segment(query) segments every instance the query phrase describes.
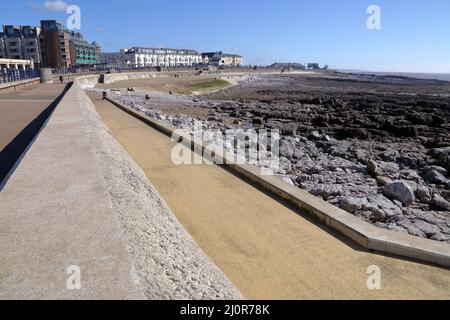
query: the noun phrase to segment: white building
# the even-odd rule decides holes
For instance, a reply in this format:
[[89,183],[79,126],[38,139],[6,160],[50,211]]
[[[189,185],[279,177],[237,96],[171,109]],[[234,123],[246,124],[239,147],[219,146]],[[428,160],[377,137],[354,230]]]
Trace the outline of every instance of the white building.
[[210,65],[220,67],[218,66],[233,67],[238,67],[243,66],[244,62],[244,60],[242,56],[234,54],[227,54],[220,51],[216,52],[210,52],[202,53],[202,60],[203,64],[208,64]]
[[5,68],[10,69],[23,70],[30,69],[34,69],[34,60],[9,59],[0,58],[0,70]]
[[202,61],[201,55],[195,50],[184,49],[150,48],[134,47],[130,49],[124,49],[117,53],[101,53],[100,63],[113,67],[134,67],[138,68],[151,67],[168,67],[193,66],[201,63]]

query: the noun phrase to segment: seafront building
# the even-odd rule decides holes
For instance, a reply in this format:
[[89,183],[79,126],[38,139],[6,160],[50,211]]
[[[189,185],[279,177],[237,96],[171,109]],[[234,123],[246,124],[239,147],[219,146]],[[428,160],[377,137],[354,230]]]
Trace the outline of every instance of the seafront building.
[[117,68],[124,67],[134,67],[138,68],[153,67],[183,67],[181,66],[190,67],[201,63],[201,56],[197,51],[189,49],[154,48],[134,47],[129,49],[123,49],[119,52],[113,53],[105,53],[101,54],[100,62],[104,65]]
[[[56,69],[62,69],[76,67],[93,66],[97,64],[101,50],[100,46],[96,43],[89,43],[84,40],[81,33],[70,31],[65,28],[63,23],[53,20],[42,20],[40,27],[5,25],[0,33],[0,59],[7,59],[28,61],[32,60],[34,63],[17,63],[19,66],[24,65],[28,67],[48,67]],[[7,63],[14,66],[16,63]]]
[[[0,33],[0,59],[24,60],[29,61],[25,63],[10,63],[13,65],[22,65],[39,67],[42,61],[41,54],[41,50],[39,38],[42,30],[38,27],[5,25]],[[30,60],[34,61],[31,64]]]
[[295,70],[306,70],[306,66],[300,63],[275,63],[271,65],[270,64],[270,68],[282,69]]
[[69,38],[70,36],[69,45],[70,60],[73,66],[89,66],[96,65],[99,60],[99,56],[101,53],[101,49],[99,45],[95,42],[89,43],[83,39],[83,35],[78,32],[69,32]]
[[308,63],[307,68],[309,70],[318,70],[320,69],[320,65],[317,63]]
[[0,58],[0,69],[14,69],[19,70],[34,69],[34,62],[31,58],[31,60],[15,59],[8,59]]
[[54,20],[42,20],[41,25],[42,33],[40,39],[41,43],[43,63],[45,67],[50,67],[56,69],[60,69],[78,67],[93,66],[97,64],[99,59],[98,54],[100,50],[98,44],[85,41],[81,33],[67,30],[62,23]]
[[123,49],[119,52],[107,53],[101,53],[100,63],[105,67],[122,68],[135,68],[158,67],[190,67],[200,65],[208,65],[218,67],[224,66],[227,67],[238,67],[244,65],[244,60],[242,56],[233,54],[227,54],[220,51],[216,52],[211,52],[199,54],[196,50],[188,49],[152,48],[134,47],[129,49]]
[[223,51],[220,51],[216,52],[210,52],[202,53],[202,63],[206,65],[209,65],[219,67],[223,66],[228,67],[236,67],[243,66],[244,62],[244,60],[242,56],[234,54],[228,54],[221,52]]

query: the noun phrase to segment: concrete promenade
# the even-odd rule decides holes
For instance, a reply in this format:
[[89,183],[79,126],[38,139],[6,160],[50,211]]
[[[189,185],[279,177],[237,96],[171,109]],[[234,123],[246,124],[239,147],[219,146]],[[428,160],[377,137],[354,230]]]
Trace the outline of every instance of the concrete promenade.
[[96,112],[92,103],[83,91],[79,82],[75,81],[33,142],[20,163],[8,180],[0,194],[0,299],[116,299],[120,300],[135,299],[207,299],[241,299],[242,295],[202,251],[183,228],[139,167],[114,139]]
[[[312,221],[305,215],[279,199],[263,192],[218,166],[176,166],[172,164],[170,156],[173,143],[165,136],[107,102],[100,100],[98,95],[90,94],[98,111],[116,139],[141,167],[149,179],[160,192],[180,221],[207,255],[220,267],[246,298],[259,299],[450,299],[450,270],[401,259],[374,254],[366,251],[327,228]],[[367,288],[368,266],[380,266],[382,281],[382,290],[371,290]]]
[[62,93],[65,85],[39,85],[35,88],[7,94],[0,95],[0,182],[4,179],[24,151],[45,122],[54,107],[53,103]]
[[[87,124],[79,98],[80,91],[75,88],[67,93],[13,174],[0,195],[0,299],[135,299],[144,297],[133,279],[133,266],[121,237],[121,232],[112,215],[112,207],[96,162],[89,139]],[[62,90],[61,86],[41,86],[11,100],[2,100],[4,108],[9,108],[7,123],[14,123],[16,119],[24,126],[49,105]],[[80,267],[81,290],[75,290],[67,285],[73,266]],[[22,129],[16,125],[7,129],[9,138],[2,140],[3,145]]]

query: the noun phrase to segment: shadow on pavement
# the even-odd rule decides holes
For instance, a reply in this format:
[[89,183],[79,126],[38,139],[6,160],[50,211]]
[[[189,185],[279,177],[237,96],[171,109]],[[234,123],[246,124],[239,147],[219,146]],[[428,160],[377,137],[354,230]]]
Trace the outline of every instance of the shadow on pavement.
[[59,103],[71,86],[71,84],[68,84],[60,95],[40,114],[21,131],[4,149],[0,151],[0,192],[2,191],[9,178],[15,170],[33,142],[40,132]]

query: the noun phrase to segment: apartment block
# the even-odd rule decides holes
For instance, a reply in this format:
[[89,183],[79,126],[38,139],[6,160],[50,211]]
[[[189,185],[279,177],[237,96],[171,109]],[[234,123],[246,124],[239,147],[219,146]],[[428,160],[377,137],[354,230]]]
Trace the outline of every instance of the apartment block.
[[140,68],[149,67],[171,67],[194,66],[201,63],[201,56],[197,51],[189,49],[152,48],[135,47],[128,49],[124,49],[117,53],[103,53],[101,56],[101,63],[106,65],[115,66],[128,66]]
[[222,66],[227,67],[238,67],[243,65],[244,64],[244,60],[242,56],[234,54],[228,54],[221,52],[223,51],[220,51],[216,52],[210,52],[202,53],[202,63],[208,65],[216,66],[218,67]]
[[38,27],[5,25],[3,28],[3,32],[0,33],[0,59],[30,60],[32,60],[35,66],[40,66],[42,61],[41,54],[41,50],[39,38],[42,30]]

